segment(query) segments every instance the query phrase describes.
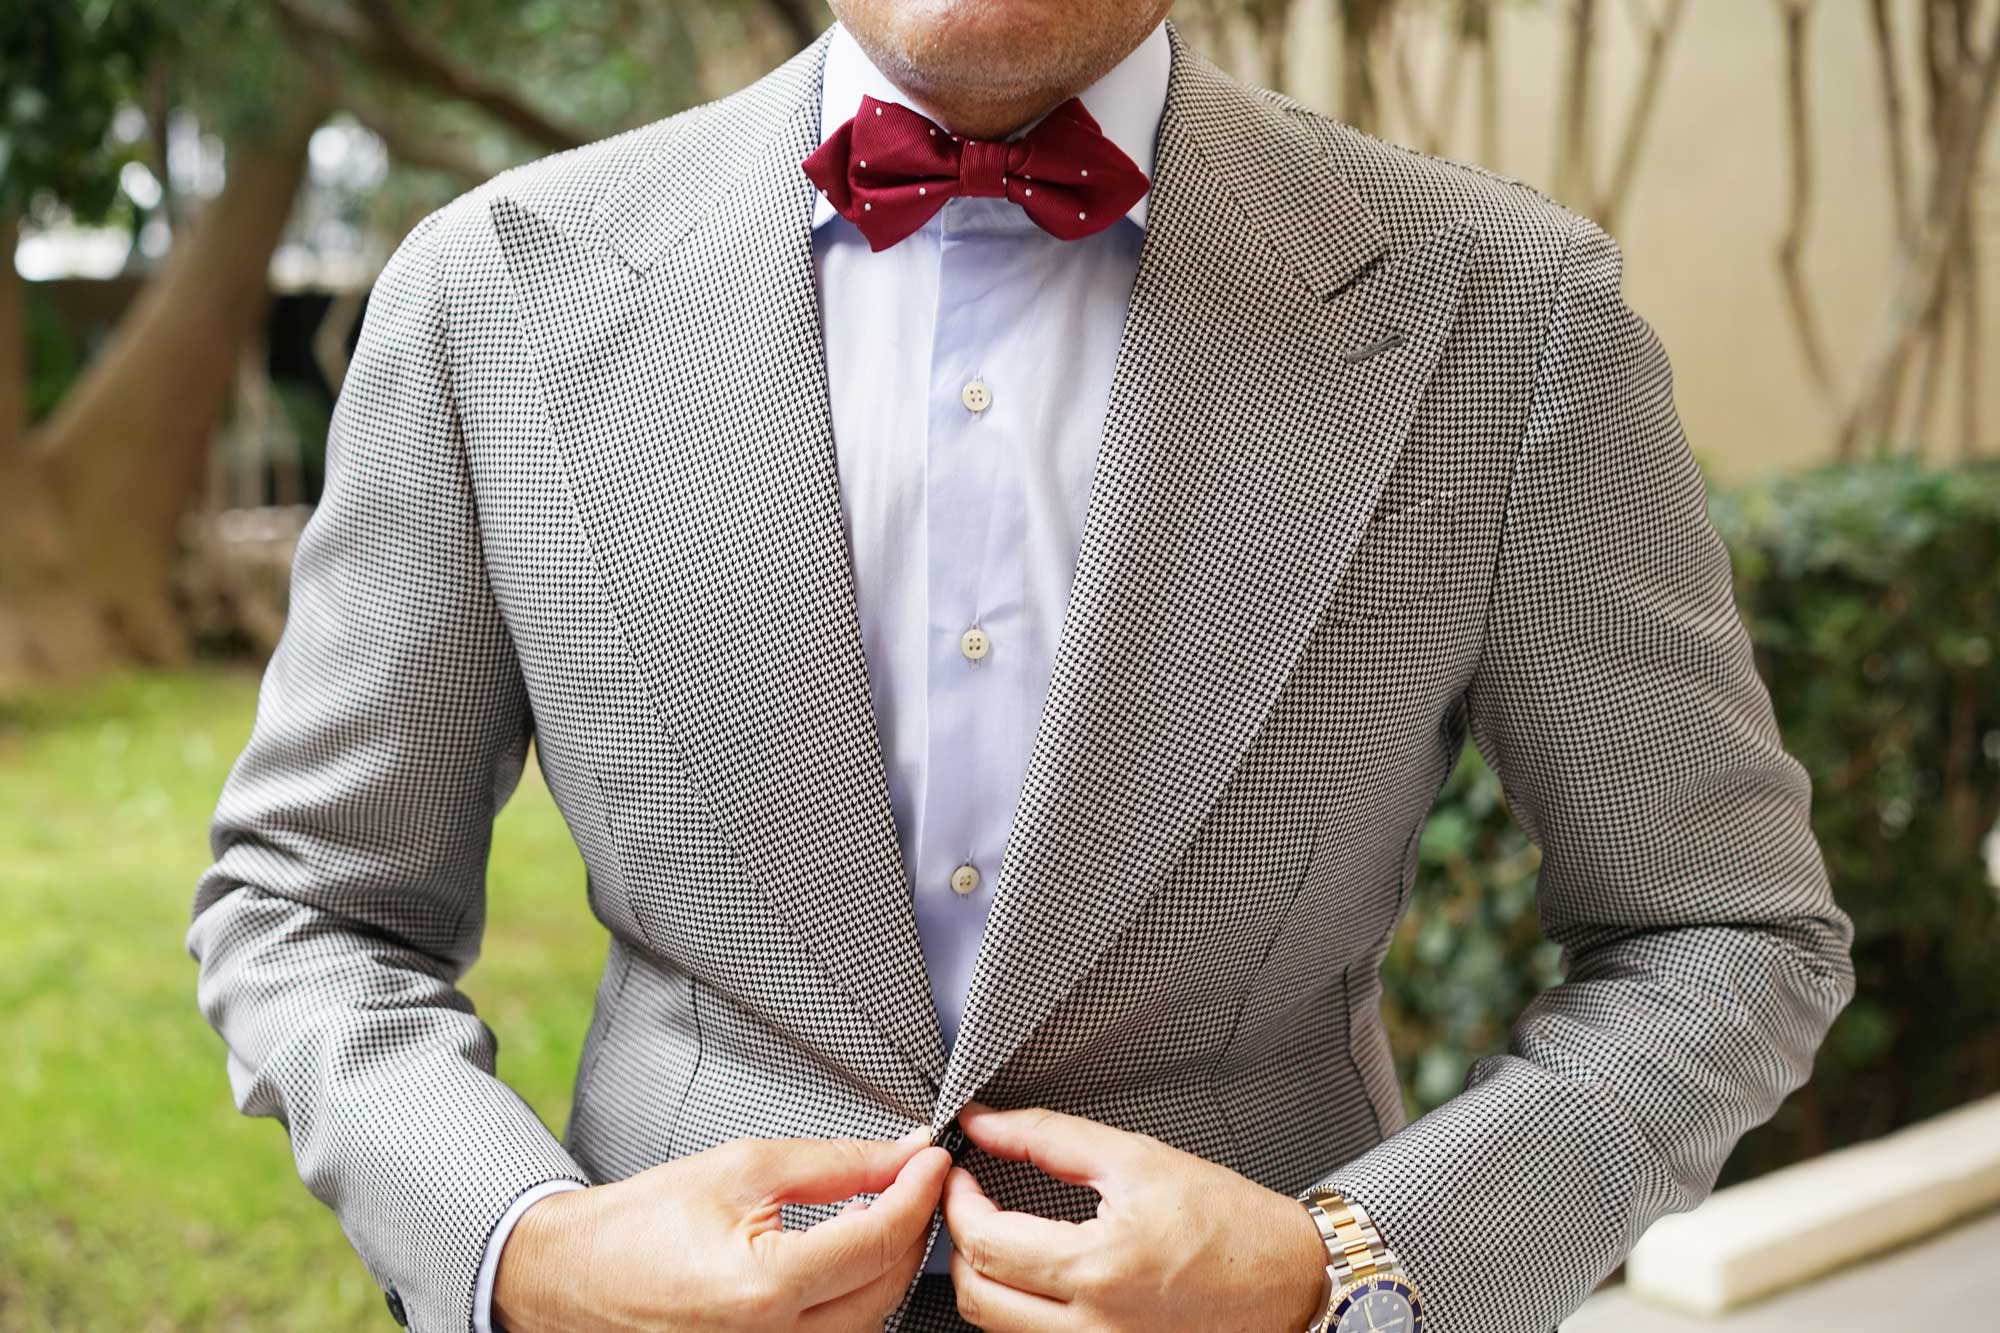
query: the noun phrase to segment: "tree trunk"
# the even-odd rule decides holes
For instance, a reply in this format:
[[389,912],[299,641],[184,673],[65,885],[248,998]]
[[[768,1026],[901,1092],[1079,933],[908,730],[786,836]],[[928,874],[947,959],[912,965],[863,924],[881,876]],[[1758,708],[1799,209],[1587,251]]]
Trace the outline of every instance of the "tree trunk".
[[1489,0],[1475,0],[1480,63],[1480,164],[1495,170],[1501,169],[1502,81],[1502,65],[1500,53],[1500,16]]
[[1557,133],[1557,159],[1553,176],[1552,195],[1582,212],[1591,213],[1596,198],[1593,108],[1596,0],[1571,0],[1567,55]]
[[108,342],[46,422],[0,453],[0,682],[61,677],[122,661],[156,663],[183,660],[190,646],[171,594],[181,520],[199,493],[211,441],[226,411],[240,347],[261,319],[268,303],[268,266],[306,167],[306,145],[322,109],[315,103],[282,114],[267,135],[231,146],[226,187],[201,212],[124,316]]
[[11,453],[19,448],[28,426],[28,380],[25,285],[15,266],[21,219],[0,211],[0,457]]
[[44,473],[17,449],[0,453],[0,697],[25,682],[64,678],[102,664],[116,653],[105,624],[80,586],[71,561],[67,530]]
[[29,413],[25,289],[14,264],[20,219],[0,216],[0,613],[0,684],[58,669],[69,659],[96,653],[91,624],[74,616],[65,588],[67,577],[62,527],[44,478],[25,450]]
[[1391,0],[1339,0],[1338,14],[1342,30],[1342,120],[1368,132],[1381,132],[1383,109],[1380,84],[1376,69],[1377,43],[1391,6]]

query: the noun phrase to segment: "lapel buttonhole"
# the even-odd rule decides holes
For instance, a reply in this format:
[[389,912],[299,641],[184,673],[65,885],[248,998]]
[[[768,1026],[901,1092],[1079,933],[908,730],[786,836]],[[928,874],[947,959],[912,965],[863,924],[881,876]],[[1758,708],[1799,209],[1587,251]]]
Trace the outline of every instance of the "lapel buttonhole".
[[1406,340],[1403,332],[1391,332],[1364,345],[1341,354],[1341,360],[1348,364],[1357,364],[1401,347]]

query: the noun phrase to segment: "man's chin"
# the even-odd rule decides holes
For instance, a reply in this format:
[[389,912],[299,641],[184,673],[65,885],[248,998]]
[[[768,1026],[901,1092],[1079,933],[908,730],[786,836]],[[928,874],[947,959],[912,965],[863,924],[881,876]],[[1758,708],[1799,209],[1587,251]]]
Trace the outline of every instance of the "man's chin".
[[1126,3],[1107,4],[1097,0],[852,0],[838,7],[848,28],[885,73],[913,92],[962,99],[968,94],[1007,100],[1054,89],[1078,90],[1121,59],[1144,33],[1131,31],[1138,19]]

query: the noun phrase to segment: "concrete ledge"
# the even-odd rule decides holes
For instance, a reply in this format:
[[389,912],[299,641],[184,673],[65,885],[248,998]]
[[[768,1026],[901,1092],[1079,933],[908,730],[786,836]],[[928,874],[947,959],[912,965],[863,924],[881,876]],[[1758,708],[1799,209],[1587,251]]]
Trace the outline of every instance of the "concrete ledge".
[[1702,1315],[1718,1314],[1842,1267],[1860,1263],[2000,1203],[2000,1097],[1996,1095],[1872,1142],[1824,1156],[1715,1193],[1695,1211],[1663,1218],[1644,1236],[1627,1261],[1626,1282],[1629,1294],[1651,1303]]
[[[1562,1333],[1804,1333],[1880,1326],[1897,1330],[1973,1330],[1994,1328],[1993,1314],[2000,1302],[2000,1210],[1878,1258],[1845,1269],[1737,1311],[1719,1315],[1690,1315],[1638,1300],[1622,1285],[1605,1288],[1562,1324]],[[1869,1320],[1884,1310],[1893,1310],[1894,1320]]]

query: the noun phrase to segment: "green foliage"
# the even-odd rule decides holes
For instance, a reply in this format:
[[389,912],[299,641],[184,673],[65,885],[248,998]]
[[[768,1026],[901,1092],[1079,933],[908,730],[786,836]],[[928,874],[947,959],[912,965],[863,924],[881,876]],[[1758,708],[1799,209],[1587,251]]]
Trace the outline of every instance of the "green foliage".
[[1714,517],[1735,551],[1741,600],[1786,741],[1816,781],[1814,822],[1840,902],[1855,919],[1858,996],[1836,1025],[1822,1053],[1816,1081],[1739,1153],[1739,1170],[1777,1164],[1783,1157],[1875,1135],[2000,1087],[2000,906],[1982,847],[2000,812],[2000,467],[1937,470],[1900,462],[1801,473],[1718,498]]
[[86,221],[103,218],[118,200],[118,172],[130,154],[111,140],[111,119],[121,104],[137,100],[144,73],[165,32],[159,15],[151,4],[87,3],[83,0],[29,0],[0,6],[0,215],[25,213],[39,198],[53,196]]
[[[120,172],[128,161],[146,159],[145,137],[117,133],[113,122],[121,111],[163,104],[188,106],[225,133],[259,124],[289,91],[283,84],[297,75],[288,58],[278,51],[260,0],[28,0],[0,6],[0,215],[42,216],[59,209],[78,222],[134,222],[134,210],[119,190]],[[165,164],[147,160],[157,177]]]
[[87,357],[87,348],[63,323],[46,294],[30,286],[26,289],[25,326],[30,372],[28,387],[29,420],[40,420],[50,412],[81,372]]
[[[1788,750],[1803,762],[1815,781],[1814,822],[1840,904],[1855,918],[1859,995],[1830,1033],[1813,1082],[1741,1146],[1727,1174],[1736,1179],[1842,1144],[1859,1141],[2000,1088],[2000,906],[1981,849],[2000,807],[2000,468],[1943,471],[1892,463],[1819,469],[1716,495],[1711,515],[1733,551],[1739,604],[1750,628]],[[1507,1023],[1529,996],[1555,978],[1559,961],[1535,932],[1532,904],[1533,850],[1508,817],[1492,776],[1470,751],[1433,812],[1410,916],[1385,968],[1386,1007],[1414,1112],[1454,1095],[1471,1060],[1504,1048]]]
[[[325,81],[337,103],[352,98],[409,139],[446,145],[483,173],[537,155],[548,147],[523,141],[480,111],[410,73],[397,59],[371,57],[369,39],[349,44],[287,31],[269,0],[21,0],[0,5],[0,215],[46,216],[59,208],[82,222],[136,223],[133,206],[119,191],[120,170],[135,157],[163,175],[147,141],[113,132],[121,108],[182,109],[226,141],[257,132],[281,109]],[[634,5],[628,0],[505,0],[470,6],[451,0],[407,0],[398,7],[417,39],[463,70],[479,75],[502,71],[509,90],[584,137],[598,137],[689,105],[718,53],[768,48],[753,61],[771,64],[789,51],[773,35],[775,10],[757,0],[730,0],[693,11],[682,5]],[[338,29],[367,34],[353,6],[327,0],[299,0],[298,7]],[[473,181],[392,183],[389,194],[410,193],[419,212]],[[387,229],[400,232],[411,219],[397,215]]]
[[1409,920],[1396,937],[1384,969],[1385,1007],[1411,1113],[1432,1108],[1459,1092],[1473,1061],[1505,1046],[1508,1023],[1535,994],[1560,979],[1560,950],[1540,936],[1535,913],[1534,879],[1540,855],[1505,810],[1500,783],[1469,745],[1443,791],[1419,842],[1419,881]]

